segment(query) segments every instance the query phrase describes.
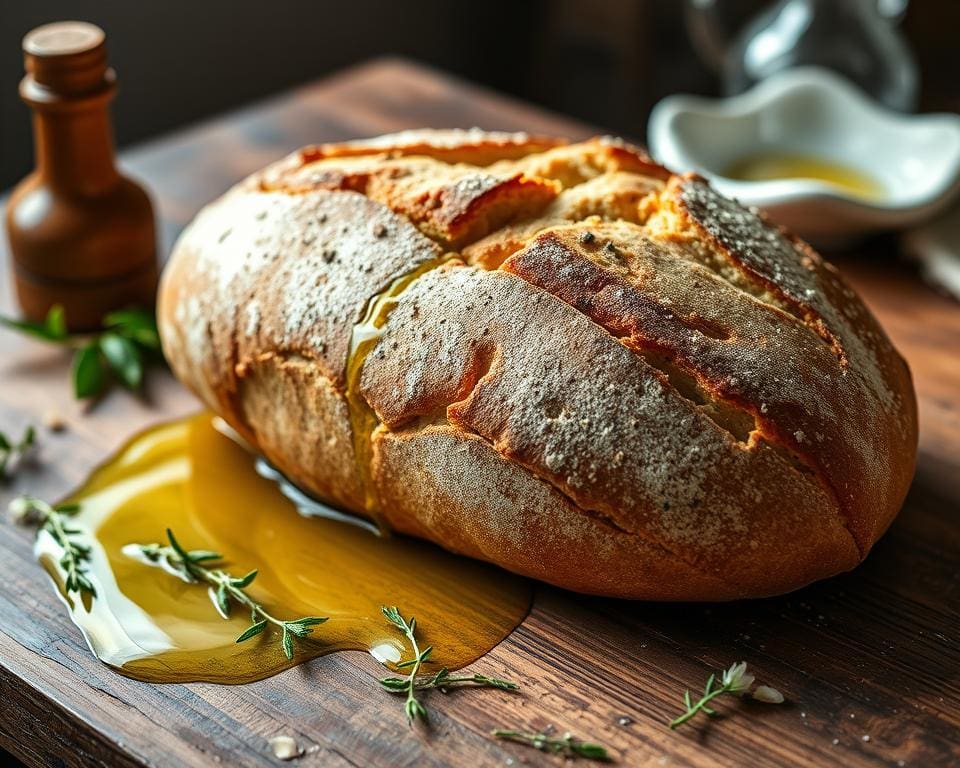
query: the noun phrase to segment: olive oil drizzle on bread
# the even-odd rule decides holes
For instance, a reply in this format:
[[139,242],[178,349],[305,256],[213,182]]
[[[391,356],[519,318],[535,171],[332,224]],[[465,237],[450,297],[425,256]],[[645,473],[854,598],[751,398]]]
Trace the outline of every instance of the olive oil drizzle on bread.
[[435,260],[423,263],[415,270],[394,280],[387,290],[373,297],[369,302],[362,321],[353,327],[347,365],[346,398],[348,405],[355,456],[356,469],[364,494],[364,513],[377,523],[382,536],[390,533],[384,523],[376,490],[371,480],[370,466],[372,459],[371,441],[374,430],[381,424],[379,418],[359,391],[360,379],[365,360],[376,344],[382,327],[402,292],[412,283],[423,274],[453,260],[456,256],[448,254]]

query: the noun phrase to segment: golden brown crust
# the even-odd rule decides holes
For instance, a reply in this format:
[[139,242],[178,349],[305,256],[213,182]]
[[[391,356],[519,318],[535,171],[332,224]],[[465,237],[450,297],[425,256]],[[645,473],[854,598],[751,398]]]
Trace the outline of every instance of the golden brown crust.
[[[855,566],[893,518],[910,483],[916,448],[916,412],[908,370],[862,302],[808,246],[715,193],[697,177],[672,176],[636,148],[609,138],[568,145],[556,140],[473,132],[409,132],[362,142],[308,148],[256,174],[201,214],[180,240],[164,278],[159,315],[165,351],[178,375],[297,483],[335,504],[363,513],[368,490],[391,527],[570,589],[644,599],[730,599],[779,593]],[[393,284],[394,298],[380,308],[372,345],[355,346],[365,307]],[[357,403],[377,416],[372,434],[362,432]]]
[[514,170],[494,172],[466,164],[449,164],[427,157],[391,157],[379,155],[324,159],[294,167],[267,171],[261,181],[261,189],[301,193],[321,189],[359,192],[405,216],[426,234],[451,249],[467,241],[479,238],[514,218],[532,216],[555,198],[559,186],[551,180],[529,177]]
[[449,163],[468,163],[475,166],[485,166],[501,160],[515,160],[530,154],[542,152],[564,144],[566,140],[527,134],[523,132],[493,132],[476,129],[464,130],[457,129],[443,130],[415,129],[364,140],[316,145],[303,148],[297,154],[301,163],[312,163],[322,159],[387,154],[393,157],[406,156],[418,156],[429,157]]

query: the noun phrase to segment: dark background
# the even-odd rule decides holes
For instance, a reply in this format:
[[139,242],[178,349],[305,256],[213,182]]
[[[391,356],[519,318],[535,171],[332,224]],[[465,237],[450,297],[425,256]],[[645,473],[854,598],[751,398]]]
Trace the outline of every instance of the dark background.
[[[17,96],[17,84],[22,75],[21,38],[30,28],[49,21],[72,18],[91,21],[106,29],[111,60],[118,73],[121,90],[113,111],[118,144],[127,145],[324,75],[370,57],[393,54],[420,60],[637,139],[643,139],[648,111],[660,97],[675,91],[714,93],[718,86],[685,34],[682,0],[487,0],[478,3],[453,0],[177,0],[146,2],[125,0],[0,0],[0,191],[10,187],[33,167],[29,114]],[[960,51],[960,3],[955,0],[913,0],[903,25],[923,71],[922,108],[960,110]],[[766,5],[762,0],[725,0],[737,13],[748,14]]]
[[[106,29],[111,60],[118,72],[121,90],[113,111],[118,144],[127,145],[330,73],[373,56],[397,54],[414,58],[637,139],[643,139],[647,114],[656,101],[670,92],[714,93],[718,86],[685,34],[682,0],[489,0],[465,3],[452,0],[281,0],[253,2],[241,0],[167,0],[163,2],[133,2],[125,0],[34,0],[30,3],[1,0],[0,5],[0,191],[9,187],[30,170],[33,162],[29,114],[16,92],[23,70],[20,41],[26,31],[45,22],[71,18],[91,21]],[[913,0],[903,26],[923,71],[923,109],[960,109],[960,55],[957,51],[960,4],[954,0]],[[740,14],[752,13],[766,4],[760,0],[725,0]]]

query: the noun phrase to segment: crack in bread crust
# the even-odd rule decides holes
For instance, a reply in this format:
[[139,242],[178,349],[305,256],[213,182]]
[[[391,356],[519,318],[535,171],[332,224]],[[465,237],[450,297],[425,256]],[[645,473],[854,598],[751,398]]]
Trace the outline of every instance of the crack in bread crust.
[[[871,400],[869,391],[802,322],[743,291],[723,278],[678,254],[676,244],[629,222],[598,222],[549,229],[503,263],[503,268],[550,292],[590,318],[661,371],[699,407],[741,441],[762,437],[783,449],[797,467],[812,471],[838,504],[860,548],[864,540],[859,511],[842,491],[848,467],[861,459],[856,451],[863,445],[875,454],[884,450],[885,435],[862,434],[858,425],[846,418],[846,409]],[[677,370],[696,379],[693,387],[678,381]],[[845,398],[839,400],[837,382],[844,382]],[[709,304],[702,301],[704,292],[711,296]]]

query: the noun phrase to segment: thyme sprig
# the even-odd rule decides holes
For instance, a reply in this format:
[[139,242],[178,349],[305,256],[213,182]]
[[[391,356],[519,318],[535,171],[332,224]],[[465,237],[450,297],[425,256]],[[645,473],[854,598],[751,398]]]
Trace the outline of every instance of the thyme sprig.
[[239,578],[214,565],[223,559],[221,554],[207,550],[186,550],[181,546],[171,530],[166,530],[169,545],[156,544],[134,545],[137,552],[150,563],[157,564],[189,583],[207,584],[212,604],[224,619],[230,618],[232,603],[236,603],[250,610],[251,624],[235,641],[241,643],[261,634],[270,625],[281,631],[281,647],[287,659],[292,659],[294,654],[294,638],[305,638],[312,633],[313,627],[327,621],[327,617],[308,616],[292,620],[284,620],[277,618],[245,591],[259,574],[256,568]]
[[20,440],[15,442],[4,433],[0,431],[0,481],[8,479],[10,475],[32,451],[36,443],[36,432],[34,426],[28,425],[25,430]]
[[[496,688],[502,690],[518,690],[520,686],[510,681],[496,678],[492,678],[479,674],[464,676],[451,675],[447,668],[443,668],[433,675],[417,677],[414,683],[415,690],[439,689],[443,691],[456,688],[467,687],[483,687]],[[392,692],[401,693],[406,692],[409,687],[410,678],[386,677],[379,680],[380,684],[386,689]]]
[[107,387],[111,379],[118,381],[130,390],[139,390],[142,384],[145,364],[152,359],[162,360],[159,336],[153,311],[135,308],[108,313],[103,319],[101,332],[93,334],[72,334],[68,331],[64,308],[60,305],[53,305],[42,322],[19,320],[0,316],[0,325],[44,341],[74,350],[72,376],[75,398],[84,399],[98,395]]
[[580,757],[603,762],[610,762],[612,758],[605,747],[596,743],[581,741],[568,732],[557,738],[552,737],[548,732],[528,732],[498,729],[491,732],[494,737],[531,746],[541,751],[557,754],[563,754],[569,757]]
[[415,693],[417,689],[416,682],[417,676],[423,663],[428,660],[433,646],[429,646],[421,651],[416,636],[416,618],[411,616],[409,620],[404,619],[397,607],[382,606],[381,610],[386,619],[403,633],[410,643],[415,658],[395,664],[398,669],[410,668],[409,675],[399,688],[391,688],[391,683],[384,681],[391,681],[396,678],[384,678],[379,682],[389,690],[400,692],[406,691],[405,713],[411,726],[418,717],[427,723],[429,718],[427,710],[416,697]]
[[446,667],[431,675],[419,676],[419,672],[423,664],[428,661],[433,649],[431,645],[421,651],[416,635],[417,622],[413,616],[406,621],[397,607],[382,606],[381,610],[388,622],[401,631],[410,642],[414,658],[396,664],[396,669],[411,669],[407,677],[384,677],[379,680],[380,686],[393,693],[406,694],[405,710],[408,721],[411,725],[419,718],[425,722],[429,720],[428,711],[415,695],[417,691],[432,689],[445,690],[462,687],[486,687],[504,690],[517,690],[520,686],[510,681],[478,674],[461,676],[451,674]]
[[[674,729],[694,718],[700,711],[712,718],[718,714],[710,705],[714,699],[724,695],[742,696],[749,693],[756,677],[747,671],[747,662],[737,662],[722,672],[718,684],[716,674],[711,674],[707,680],[703,694],[698,701],[693,702],[690,690],[686,690],[684,696],[685,712],[669,723],[669,728]],[[783,703],[783,696],[775,689],[760,685],[753,693],[753,698],[766,703]]]
[[86,593],[91,599],[96,597],[96,590],[88,575],[88,569],[91,553],[91,547],[78,541],[75,537],[83,535],[83,531],[70,525],[70,520],[80,509],[80,504],[67,504],[51,505],[40,499],[25,495],[15,498],[10,505],[10,511],[15,521],[24,524],[39,524],[39,530],[47,532],[61,549],[62,553],[58,562],[65,575],[64,588],[67,593]]

